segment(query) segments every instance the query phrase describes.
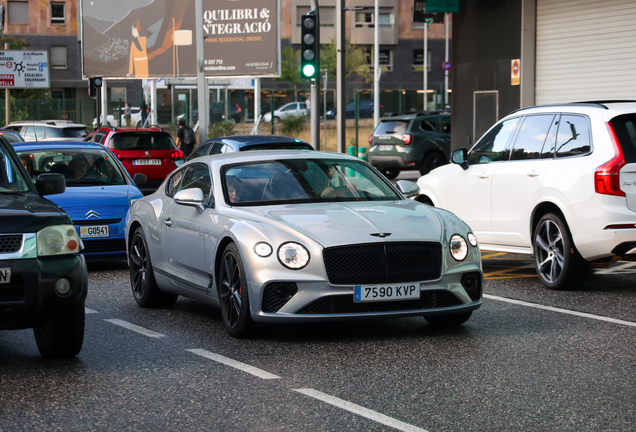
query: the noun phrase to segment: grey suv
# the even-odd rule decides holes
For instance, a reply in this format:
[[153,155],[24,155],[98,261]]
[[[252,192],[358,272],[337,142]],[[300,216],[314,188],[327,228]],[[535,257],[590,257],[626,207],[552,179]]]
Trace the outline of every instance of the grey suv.
[[381,171],[387,178],[392,179],[398,176],[401,170],[419,170],[421,174],[425,174],[437,167],[448,163],[450,156],[450,131],[451,117],[449,112],[431,112],[419,111],[417,112],[403,112],[395,113],[380,122],[369,139],[369,163]]
[[86,125],[64,120],[44,120],[42,121],[19,121],[13,122],[1,129],[17,131],[23,137],[25,141],[81,141],[88,133]]

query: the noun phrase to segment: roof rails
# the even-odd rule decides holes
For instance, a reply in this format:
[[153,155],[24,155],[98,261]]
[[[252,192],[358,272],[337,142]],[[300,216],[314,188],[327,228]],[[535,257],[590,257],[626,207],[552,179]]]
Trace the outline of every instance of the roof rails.
[[576,105],[585,105],[597,107],[600,107],[604,109],[610,109],[606,104],[613,103],[636,103],[636,100],[603,100],[599,101],[589,101],[569,102],[558,104],[550,104],[530,106],[519,108],[510,112],[508,115],[515,113],[519,111],[534,108],[555,107],[559,106]]
[[447,114],[451,112],[447,110],[421,110],[419,111],[401,111],[393,113],[388,117],[392,117],[408,115],[422,116],[426,115]]

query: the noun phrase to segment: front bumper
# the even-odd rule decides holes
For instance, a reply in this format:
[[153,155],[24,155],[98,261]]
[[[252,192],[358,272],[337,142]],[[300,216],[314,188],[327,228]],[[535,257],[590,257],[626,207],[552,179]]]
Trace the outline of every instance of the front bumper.
[[[10,283],[0,285],[0,330],[6,330],[30,328],[43,324],[48,311],[75,307],[84,303],[87,293],[88,280],[86,262],[82,254],[24,259],[18,259],[0,260],[0,267],[11,267]],[[63,276],[71,282],[70,292],[62,296],[56,294],[54,286],[57,280]]]

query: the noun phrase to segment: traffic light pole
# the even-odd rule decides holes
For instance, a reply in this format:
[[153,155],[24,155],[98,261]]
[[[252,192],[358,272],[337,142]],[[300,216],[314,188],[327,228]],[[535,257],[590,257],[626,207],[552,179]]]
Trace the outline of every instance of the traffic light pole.
[[344,22],[345,0],[336,0],[336,48],[337,52],[336,56],[337,60],[336,89],[336,111],[337,133],[337,152],[346,153],[346,130],[345,107],[345,71],[345,27]]
[[316,48],[315,54],[317,59],[315,77],[311,81],[310,106],[310,138],[312,146],[317,150],[320,150],[320,115],[319,111],[320,97],[319,93],[320,85],[320,24],[318,0],[311,0],[310,4],[315,16],[316,24],[315,30]]

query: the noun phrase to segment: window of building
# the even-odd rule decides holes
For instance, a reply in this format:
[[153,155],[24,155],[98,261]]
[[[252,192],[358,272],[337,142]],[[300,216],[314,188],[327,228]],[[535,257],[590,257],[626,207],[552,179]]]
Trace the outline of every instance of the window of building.
[[51,24],[65,24],[65,3],[57,2],[51,2]]
[[[354,26],[357,28],[374,28],[374,12],[366,11],[362,12],[357,12],[355,16],[356,21]],[[380,8],[378,23],[380,28],[392,28],[394,20],[392,10],[392,8]]]
[[8,11],[7,24],[28,24],[29,20],[28,1],[8,1]]
[[51,63],[54,69],[67,69],[67,50],[66,46],[51,46]]
[[[423,49],[414,49],[413,52],[412,66],[412,70],[422,72],[423,70]],[[431,72],[431,65],[432,61],[431,50],[427,50],[427,71]]]
[[[380,68],[384,71],[392,71],[392,49],[382,49],[382,47],[379,51],[379,62]],[[374,64],[373,59],[374,47],[364,48],[366,62],[371,71],[373,71]]]
[[[328,6],[330,7],[319,7],[320,15],[320,27],[335,27],[335,7]],[[312,9],[308,6],[297,6],[296,11],[297,18],[296,21],[296,26],[299,27],[301,26],[302,16],[307,15],[310,11]]]

